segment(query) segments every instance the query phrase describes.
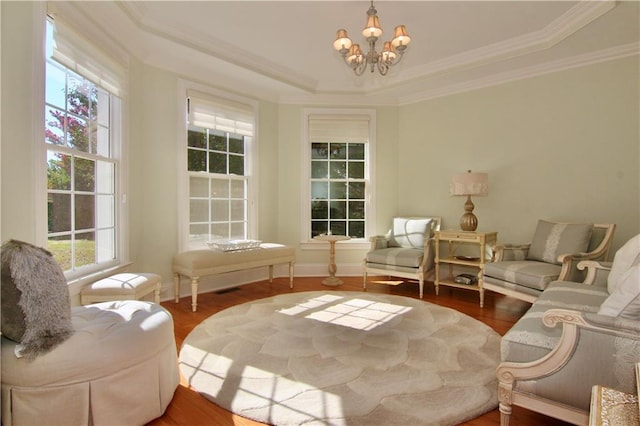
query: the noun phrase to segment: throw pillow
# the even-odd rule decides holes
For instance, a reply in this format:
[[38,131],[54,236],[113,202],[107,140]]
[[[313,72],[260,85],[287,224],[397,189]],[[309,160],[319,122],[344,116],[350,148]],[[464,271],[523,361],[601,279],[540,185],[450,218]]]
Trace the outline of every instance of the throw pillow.
[[599,310],[598,314],[615,317],[619,316],[623,318],[635,320],[640,320],[640,263],[637,263],[626,271],[622,276],[619,284],[615,289],[602,304]]
[[389,247],[415,248],[419,249],[423,248],[426,240],[431,237],[431,225],[432,219],[428,218],[406,218],[398,217],[393,219],[393,226],[391,232],[389,243]]
[[71,317],[70,299],[66,280],[60,267],[48,251],[25,242],[10,240],[2,245],[1,252],[2,297],[1,306],[1,330],[5,337],[18,343],[19,355],[30,360],[51,350],[71,336],[73,332]]
[[620,282],[623,274],[633,265],[640,262],[640,233],[625,243],[615,254],[611,268],[611,269],[607,278],[607,285],[609,294],[612,294]]
[[536,229],[528,254],[527,259],[540,261],[555,264],[560,264],[557,259],[559,255],[566,254],[581,253],[586,251],[592,234],[593,224],[579,224],[557,223],[541,220],[539,220]]

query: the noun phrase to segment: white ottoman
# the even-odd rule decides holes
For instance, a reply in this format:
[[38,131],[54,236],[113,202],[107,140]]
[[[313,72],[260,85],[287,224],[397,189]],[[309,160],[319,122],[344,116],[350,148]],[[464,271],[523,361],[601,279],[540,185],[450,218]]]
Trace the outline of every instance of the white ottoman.
[[160,303],[161,279],[160,275],[149,273],[121,273],[97,281],[86,286],[81,291],[80,296],[82,305],[99,302],[121,300],[138,300],[153,292],[155,303]]
[[22,425],[143,425],[162,415],[172,399],[179,382],[177,355],[172,316],[160,305],[150,302],[129,300],[99,303],[86,306],[72,307],[71,312],[74,334],[67,340],[49,352],[29,361],[14,354],[16,343],[1,336],[1,390],[3,426]]

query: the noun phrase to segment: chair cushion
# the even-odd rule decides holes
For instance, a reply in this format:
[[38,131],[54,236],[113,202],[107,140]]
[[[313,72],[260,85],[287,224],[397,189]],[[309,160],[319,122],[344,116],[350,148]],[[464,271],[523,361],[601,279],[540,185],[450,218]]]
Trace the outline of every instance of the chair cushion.
[[366,254],[366,261],[370,263],[384,264],[389,265],[418,268],[422,262],[424,253],[423,249],[403,248],[399,248],[389,248],[371,251]]
[[622,277],[629,269],[633,265],[640,262],[640,233],[625,243],[616,253],[607,280],[608,290],[610,294],[614,293],[615,289],[621,281]]
[[47,250],[22,241],[11,240],[2,245],[1,262],[1,295],[2,299],[1,314],[1,330],[4,337],[21,344],[16,347],[22,357],[32,360],[42,354],[47,353],[73,335],[70,300],[67,283],[62,270],[51,254]]
[[629,319],[640,320],[640,263],[636,263],[623,274],[618,285],[616,285],[614,290],[600,306],[599,314],[616,317],[618,316]]
[[391,247],[414,248],[422,250],[427,239],[431,237],[431,218],[406,218],[399,217],[394,218],[390,236],[389,245]]
[[557,279],[560,273],[561,269],[560,265],[528,260],[521,261],[505,261],[485,264],[484,275],[490,277],[518,285],[542,291],[547,287],[549,283]]
[[527,259],[550,263],[560,264],[557,259],[559,255],[575,253],[581,253],[587,251],[593,228],[593,224],[581,224],[557,223],[539,220],[536,229],[528,255]]

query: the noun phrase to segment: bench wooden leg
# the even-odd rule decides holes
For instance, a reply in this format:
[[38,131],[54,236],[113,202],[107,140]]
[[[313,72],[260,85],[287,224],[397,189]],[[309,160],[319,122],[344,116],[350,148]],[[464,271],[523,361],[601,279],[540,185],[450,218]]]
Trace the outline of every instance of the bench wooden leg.
[[179,303],[180,292],[179,294],[180,280],[180,276],[178,273],[174,273],[173,279],[174,283],[174,297],[175,303]]
[[193,277],[191,282],[192,300],[192,311],[196,313],[197,305],[198,287],[199,277]]

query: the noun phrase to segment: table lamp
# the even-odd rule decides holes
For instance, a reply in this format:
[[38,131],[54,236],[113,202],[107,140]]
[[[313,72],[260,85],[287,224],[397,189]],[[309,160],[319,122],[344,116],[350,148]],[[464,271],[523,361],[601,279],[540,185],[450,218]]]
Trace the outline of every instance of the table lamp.
[[463,231],[476,231],[478,223],[477,217],[473,213],[474,205],[471,199],[471,195],[480,196],[486,196],[488,193],[488,173],[479,173],[469,170],[465,173],[458,173],[453,176],[451,184],[451,194],[457,196],[468,196],[464,206],[465,211],[460,220],[460,226]]

